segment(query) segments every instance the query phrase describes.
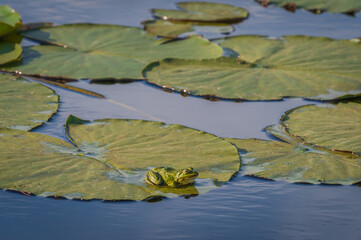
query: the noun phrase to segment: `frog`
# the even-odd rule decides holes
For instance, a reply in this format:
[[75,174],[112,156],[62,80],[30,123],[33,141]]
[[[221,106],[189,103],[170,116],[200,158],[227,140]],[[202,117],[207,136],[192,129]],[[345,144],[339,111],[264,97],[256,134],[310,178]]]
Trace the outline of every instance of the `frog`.
[[146,183],[155,186],[180,187],[190,185],[195,183],[195,180],[198,176],[200,174],[191,167],[184,169],[178,170],[171,167],[157,167],[145,173],[145,179],[144,179]]

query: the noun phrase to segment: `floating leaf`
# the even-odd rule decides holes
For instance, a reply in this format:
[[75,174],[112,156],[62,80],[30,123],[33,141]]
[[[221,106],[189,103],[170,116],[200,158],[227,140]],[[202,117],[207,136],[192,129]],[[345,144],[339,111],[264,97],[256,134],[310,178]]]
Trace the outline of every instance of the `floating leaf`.
[[179,58],[192,58],[196,59],[213,58],[220,56],[223,53],[221,48],[205,39],[198,36],[191,37],[185,40],[175,41],[166,43],[167,39],[162,39],[154,40],[154,36],[147,34],[139,28],[110,25],[72,24],[27,31],[23,33],[25,37],[52,45],[27,47],[23,49],[23,59],[21,63],[7,67],[6,71],[17,71],[27,75],[41,75],[51,77],[78,79],[82,78],[103,79],[142,79],[141,70],[147,64],[155,60],[173,56]]
[[267,179],[278,180],[300,183],[311,183],[315,184],[319,183],[330,184],[343,184],[347,185],[357,183],[361,181],[361,158],[355,156],[351,154],[336,154],[326,151],[321,151],[311,148],[304,148],[281,142],[252,139],[243,140],[241,139],[226,139],[237,146],[241,155],[243,164],[242,171],[243,175],[249,175]]
[[[61,140],[41,134],[11,129],[0,128],[0,170],[2,174],[0,178],[0,188],[25,192],[43,196],[55,196],[80,199],[131,200],[140,200],[158,197],[172,197],[182,195],[198,195],[216,187],[213,181],[226,181],[239,170],[240,160],[236,148],[228,142],[210,134],[191,129],[178,125],[167,125],[162,123],[137,120],[120,120],[112,119],[89,122],[70,116],[66,124],[66,132],[70,139],[77,147]],[[183,169],[184,165],[196,167],[201,176],[194,185],[177,188],[148,186],[144,181],[144,175],[150,168],[160,165],[169,165]]]
[[6,42],[1,42],[0,40],[0,65],[19,59],[21,57],[22,49],[20,45],[21,44]]
[[153,195],[155,191],[150,190],[145,187],[139,187],[110,179],[120,175],[117,171],[107,166],[101,162],[87,157],[78,155],[76,149],[70,144],[55,138],[36,133],[14,130],[0,129],[0,149],[1,153],[0,160],[0,187],[4,189],[15,190],[45,196],[58,196],[62,197],[83,199],[130,200],[142,200]]
[[322,0],[267,0],[256,0],[266,7],[270,3],[285,7],[286,9],[294,11],[297,7],[317,12],[315,13],[320,13],[324,11],[332,12],[337,13],[353,13],[361,11],[361,2],[358,0],[326,0],[328,1]]
[[273,125],[266,127],[264,130],[275,137],[283,141],[293,145],[295,146],[306,147],[300,140],[296,138],[289,135],[285,130],[282,125]]
[[180,35],[185,33],[190,34],[193,32],[202,32],[221,33],[225,34],[231,32],[235,29],[232,26],[224,23],[214,23],[212,24],[184,22],[179,22],[159,20],[149,20],[142,23],[142,24],[147,32],[152,34],[158,36],[169,38],[176,38]]
[[15,10],[10,7],[6,5],[2,5],[1,7],[0,5],[0,37],[9,33],[21,26],[21,17]]
[[264,100],[275,100],[295,96],[320,100],[337,98],[361,93],[361,45],[359,41],[341,40],[333,40],[321,37],[295,36],[288,36],[281,39],[270,39],[260,36],[239,36],[215,41],[225,48],[225,52],[233,56],[238,55],[238,59],[223,57],[217,59],[197,60],[166,59],[148,65],[143,71],[143,75],[149,82],[180,91],[184,89],[194,95],[205,96],[214,96],[229,99]]
[[242,8],[226,4],[207,2],[180,2],[176,5],[182,10],[172,10],[156,9],[152,9],[152,14],[156,17],[161,18],[165,20],[182,21],[203,22],[238,22],[248,17],[249,14],[248,11]]
[[357,103],[340,103],[335,105],[315,105],[300,107],[292,110],[286,113],[281,122],[282,124],[290,135],[298,138],[308,144],[319,146],[331,150],[348,151],[353,152],[361,156],[361,104]]
[[29,130],[38,126],[45,122],[57,111],[58,105],[58,98],[52,90],[37,83],[28,81],[21,78],[17,78],[9,75],[0,75],[0,82],[1,86],[0,91],[0,128],[14,128],[24,130]]
[[159,20],[147,20],[149,21],[142,22],[142,24],[144,28],[144,30],[151,34],[158,36],[170,38],[175,38],[179,35],[184,33],[193,31],[193,27],[192,23],[186,22],[179,22],[181,23],[167,21]]
[[85,152],[101,160],[106,162],[119,169],[130,171],[146,171],[153,167],[162,166],[168,166],[177,169],[183,169],[189,167],[193,167],[199,174],[199,178],[212,179],[219,181],[227,181],[239,170],[240,162],[236,148],[227,142],[213,135],[204,132],[178,125],[169,125],[164,123],[158,122],[139,120],[110,119],[98,120],[91,122],[81,120],[71,115],[66,122],[66,131],[69,138],[73,143]]

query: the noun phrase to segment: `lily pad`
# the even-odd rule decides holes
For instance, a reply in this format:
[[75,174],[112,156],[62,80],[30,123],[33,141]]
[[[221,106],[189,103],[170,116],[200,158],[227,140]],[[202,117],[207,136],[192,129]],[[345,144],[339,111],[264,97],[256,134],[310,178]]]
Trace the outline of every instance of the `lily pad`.
[[87,157],[78,155],[75,147],[68,143],[55,138],[36,133],[25,132],[16,130],[0,129],[0,169],[1,173],[0,180],[0,188],[25,192],[43,196],[53,196],[82,199],[131,200],[142,200],[153,195],[155,191],[150,190],[145,187],[139,187],[114,180],[109,176],[121,176],[118,172],[101,162]]
[[1,7],[0,5],[0,37],[9,33],[20,27],[22,23],[21,18],[21,17],[15,10],[10,7],[6,5],[2,5]]
[[19,32],[15,31],[12,32],[1,37],[0,38],[0,42],[15,43],[21,43],[21,42],[23,38],[23,37]]
[[215,58],[222,54],[222,49],[218,46],[199,36],[194,36],[184,40],[175,41],[167,43],[168,39],[161,39],[155,40],[154,36],[147,34],[139,28],[111,25],[81,24],[72,24],[27,31],[22,34],[27,38],[52,45],[44,45],[28,47],[24,47],[22,62],[17,64],[6,67],[5,71],[17,71],[27,75],[38,75],[50,77],[78,79],[82,78],[101,79],[142,79],[141,71],[144,66],[155,60],[173,56],[178,58],[195,59]]
[[347,151],[352,152],[361,156],[361,104],[349,102],[351,103],[341,103],[334,105],[313,105],[296,108],[286,113],[282,118],[281,123],[285,128],[288,134],[299,139],[307,144],[313,145],[335,151]]
[[158,20],[149,20],[142,23],[144,28],[147,32],[157,36],[169,38],[176,38],[182,34],[189,34],[206,32],[211,33],[218,33],[227,34],[233,31],[235,29],[231,25],[224,23],[212,23],[214,24],[206,23],[200,23],[182,22]]
[[16,43],[2,42],[0,40],[0,65],[5,64],[18,59],[21,57],[22,49],[21,45]]
[[[2,174],[0,178],[0,188],[25,192],[42,196],[52,196],[81,199],[130,200],[144,200],[162,197],[173,197],[181,195],[197,195],[215,188],[216,181],[226,181],[239,170],[240,164],[239,156],[236,148],[228,142],[207,133],[177,125],[167,125],[163,123],[138,120],[123,120],[109,119],[90,122],[79,119],[70,115],[66,124],[66,132],[70,139],[76,146],[58,139],[41,134],[11,129],[0,128],[0,170]],[[196,167],[201,179],[196,179],[196,184],[179,188],[149,186],[144,181],[145,174],[150,168],[161,165],[170,165],[184,169],[184,165]]]
[[191,94],[201,96],[214,96],[227,99],[263,100],[277,100],[287,97],[302,97],[310,99],[322,100],[338,98],[361,93],[361,45],[359,40],[334,40],[322,37],[294,36],[288,36],[281,39],[269,39],[262,36],[238,36],[224,39],[219,39],[215,41],[225,48],[225,53],[233,57],[222,57],[217,59],[195,60],[166,59],[152,63],[143,70],[143,75],[149,82],[178,91],[185,90]]
[[346,185],[355,184],[361,181],[361,158],[350,154],[336,154],[326,151],[319,151],[315,149],[297,146],[282,142],[261,140],[257,139],[225,139],[235,144],[238,148],[243,161],[242,173],[245,175],[255,176],[261,178],[297,183],[310,183],[315,184],[319,183],[326,184],[342,184]]
[[269,3],[284,7],[287,9],[291,8],[293,10],[296,8],[302,8],[308,10],[314,11],[318,13],[325,11],[336,13],[353,13],[361,11],[361,2],[358,0],[326,0],[328,1],[322,0],[267,0],[256,0],[266,7]]
[[248,17],[249,14],[248,11],[242,8],[226,4],[207,2],[180,2],[176,4],[181,10],[152,9],[153,16],[166,20],[179,21],[204,22],[238,22]]
[[24,79],[8,75],[0,75],[0,82],[1,86],[0,91],[0,128],[14,128],[24,130],[29,130],[38,126],[45,122],[57,111],[58,105],[58,96],[50,89],[38,83],[28,81]]
[[177,169],[183,169],[189,167],[193,167],[199,174],[198,178],[205,179],[212,179],[216,181],[227,181],[240,169],[240,161],[236,148],[222,139],[211,134],[200,131],[175,124],[168,125],[164,123],[158,122],[139,120],[110,119],[98,120],[92,122],[86,121],[70,116],[67,121],[66,126],[66,132],[72,143],[81,149],[86,153],[119,169],[130,171],[146,171],[150,168],[161,166],[168,166]]

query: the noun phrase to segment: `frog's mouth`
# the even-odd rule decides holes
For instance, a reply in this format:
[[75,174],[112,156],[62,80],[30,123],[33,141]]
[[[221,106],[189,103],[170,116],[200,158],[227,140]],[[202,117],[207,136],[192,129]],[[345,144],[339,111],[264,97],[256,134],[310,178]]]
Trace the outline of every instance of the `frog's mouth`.
[[194,183],[194,180],[198,177],[199,173],[195,172],[194,173],[190,175],[191,174],[187,175],[187,177],[179,179],[179,183],[182,183],[180,184],[185,185]]

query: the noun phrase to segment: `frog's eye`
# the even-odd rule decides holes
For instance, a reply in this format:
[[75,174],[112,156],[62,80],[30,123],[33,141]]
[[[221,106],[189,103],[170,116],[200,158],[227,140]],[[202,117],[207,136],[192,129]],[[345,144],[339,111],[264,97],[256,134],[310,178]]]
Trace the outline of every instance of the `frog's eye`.
[[188,174],[189,172],[188,168],[187,170],[186,168],[184,171],[185,174]]

